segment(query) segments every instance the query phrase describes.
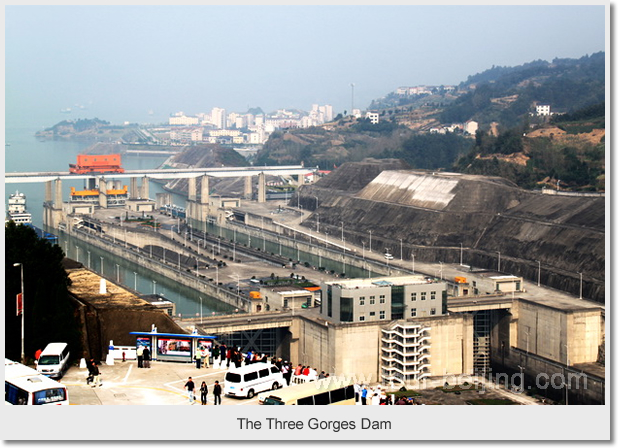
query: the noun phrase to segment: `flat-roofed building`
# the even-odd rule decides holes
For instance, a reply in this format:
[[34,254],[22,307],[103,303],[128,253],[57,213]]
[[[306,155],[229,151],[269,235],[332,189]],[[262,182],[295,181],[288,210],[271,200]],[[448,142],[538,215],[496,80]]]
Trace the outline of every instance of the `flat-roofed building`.
[[446,313],[447,283],[421,275],[411,275],[398,277],[384,277],[369,279],[356,279],[327,282],[322,285],[322,295],[321,316],[326,319],[339,322],[388,321],[395,319],[414,317],[439,316]]

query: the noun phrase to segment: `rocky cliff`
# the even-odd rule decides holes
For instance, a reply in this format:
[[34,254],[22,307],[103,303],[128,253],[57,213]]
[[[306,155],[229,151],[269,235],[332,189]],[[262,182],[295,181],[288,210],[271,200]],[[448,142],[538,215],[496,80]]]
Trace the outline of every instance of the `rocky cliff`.
[[[530,281],[537,281],[540,260],[542,284],[579,295],[579,272],[583,275],[583,296],[600,302],[605,300],[605,197],[548,195],[524,190],[501,178],[414,170],[391,169],[396,163],[390,161],[383,170],[376,161],[346,164],[324,179],[309,187],[303,187],[299,192],[301,205],[310,211],[318,203],[319,207],[311,217],[304,221],[304,225],[315,228],[318,213],[321,228],[337,235],[343,221],[347,240],[357,245],[366,244],[371,229],[373,251],[389,248],[397,253],[402,238],[404,258],[410,259],[413,253],[418,260],[459,263],[461,244],[464,249],[464,263],[478,268],[496,269],[499,251],[501,272],[522,276]],[[292,199],[291,204],[297,204],[297,199]]]

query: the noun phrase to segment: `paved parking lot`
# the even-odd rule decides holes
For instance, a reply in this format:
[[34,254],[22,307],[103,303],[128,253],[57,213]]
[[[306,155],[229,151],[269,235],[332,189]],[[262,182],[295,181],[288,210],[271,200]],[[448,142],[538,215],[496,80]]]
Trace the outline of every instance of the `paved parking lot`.
[[[103,386],[94,388],[86,384],[88,373],[87,368],[71,367],[60,381],[68,387],[70,404],[75,405],[190,405],[184,387],[188,377],[192,377],[198,390],[202,381],[206,381],[209,389],[208,405],[213,405],[212,389],[217,379],[222,385],[226,371],[213,367],[197,370],[194,364],[171,362],[151,362],[151,368],[137,368],[137,361],[129,360],[125,362],[117,361],[112,365],[103,364],[99,366]],[[257,397],[250,399],[239,399],[222,396],[222,405],[258,405]],[[199,389],[196,394],[199,403]]]

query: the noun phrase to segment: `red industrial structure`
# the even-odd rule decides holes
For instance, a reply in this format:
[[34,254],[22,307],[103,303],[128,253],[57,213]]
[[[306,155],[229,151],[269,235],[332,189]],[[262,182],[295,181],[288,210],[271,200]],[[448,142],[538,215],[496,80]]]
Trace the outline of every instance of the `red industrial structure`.
[[121,167],[121,158],[120,154],[111,154],[107,155],[77,155],[77,164],[69,164],[69,170],[71,174],[110,173],[124,173],[125,170]]

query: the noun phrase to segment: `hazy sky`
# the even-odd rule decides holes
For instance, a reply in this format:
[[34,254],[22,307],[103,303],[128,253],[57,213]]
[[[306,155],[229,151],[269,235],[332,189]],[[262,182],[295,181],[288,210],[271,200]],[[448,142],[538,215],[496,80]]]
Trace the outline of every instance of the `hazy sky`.
[[[351,109],[351,83],[355,83],[354,106],[362,109],[400,86],[456,84],[493,66],[515,66],[538,59],[575,58],[605,50],[605,6],[405,6],[9,6],[5,6],[5,74],[7,122],[38,117],[48,126],[67,118],[99,118],[118,123],[127,120],[136,122],[165,121],[168,114],[179,111],[191,114],[210,111],[213,106],[239,112],[259,106],[267,112],[280,108],[310,109],[313,103],[333,105],[336,113]],[[73,114],[60,114],[64,108],[73,108]]]

